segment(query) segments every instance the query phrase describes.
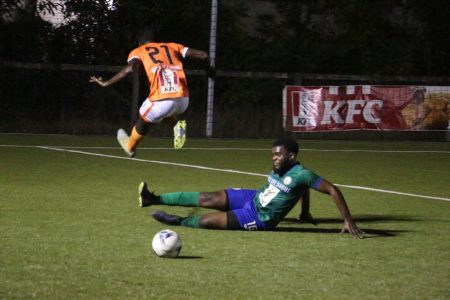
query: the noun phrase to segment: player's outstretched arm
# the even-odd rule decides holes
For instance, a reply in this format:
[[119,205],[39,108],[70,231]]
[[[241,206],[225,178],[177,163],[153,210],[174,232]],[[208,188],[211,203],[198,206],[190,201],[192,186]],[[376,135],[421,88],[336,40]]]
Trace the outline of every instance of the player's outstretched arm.
[[208,54],[204,51],[192,48],[188,48],[187,52],[186,52],[185,56],[189,58],[199,59],[204,60],[209,58]]
[[96,83],[101,86],[103,87],[107,87],[121,80],[129,75],[134,72],[137,68],[139,62],[140,61],[136,59],[132,59],[129,64],[125,66],[117,73],[111,78],[109,80],[105,80],[101,77],[91,76],[90,81],[91,82]]
[[362,239],[364,232],[357,227],[353,220],[349,209],[347,205],[343,195],[339,189],[331,183],[324,179],[322,180],[318,187],[317,186],[317,191],[328,194],[331,196],[343,218],[344,222],[341,232],[341,234],[347,231],[352,234],[354,238]]
[[199,59],[204,61],[203,65],[205,66],[203,67],[205,71],[207,76],[211,78],[215,78],[216,73],[215,69],[211,64],[209,56],[205,51],[189,48],[187,52],[186,53],[186,57],[190,58]]

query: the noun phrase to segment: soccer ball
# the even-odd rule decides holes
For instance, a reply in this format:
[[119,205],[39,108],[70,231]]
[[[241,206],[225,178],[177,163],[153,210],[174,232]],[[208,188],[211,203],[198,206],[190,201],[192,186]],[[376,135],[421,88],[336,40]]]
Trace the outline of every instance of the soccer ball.
[[166,230],[159,231],[154,237],[152,241],[152,246],[153,250],[157,256],[162,257],[170,258],[174,258],[178,256],[180,252],[182,247],[181,238],[176,232],[169,229],[164,229]]

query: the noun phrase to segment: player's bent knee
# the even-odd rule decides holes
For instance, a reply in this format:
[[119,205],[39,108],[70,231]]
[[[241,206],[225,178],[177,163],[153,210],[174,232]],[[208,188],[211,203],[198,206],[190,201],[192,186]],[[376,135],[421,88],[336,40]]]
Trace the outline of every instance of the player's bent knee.
[[214,214],[204,215],[200,218],[199,222],[199,226],[200,228],[209,229],[227,229],[227,214],[225,213],[220,213],[218,214]]
[[139,118],[136,123],[135,127],[137,132],[141,135],[145,136],[147,134],[150,123],[145,122],[145,121],[140,118]]
[[201,192],[199,195],[199,205],[200,207],[216,209],[221,210],[227,210],[228,206],[227,204],[226,193],[223,191],[219,191],[215,192]]

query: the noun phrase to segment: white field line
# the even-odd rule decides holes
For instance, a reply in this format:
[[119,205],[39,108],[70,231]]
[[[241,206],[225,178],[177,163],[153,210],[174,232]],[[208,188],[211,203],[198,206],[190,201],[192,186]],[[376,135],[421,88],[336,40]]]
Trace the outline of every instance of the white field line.
[[267,175],[255,173],[241,171],[228,169],[222,169],[193,165],[188,164],[176,163],[161,161],[151,160],[147,160],[122,156],[118,156],[96,153],[82,151],[66,149],[56,148],[45,146],[36,146],[39,148],[57,151],[67,152],[87,155],[110,158],[129,160],[156,164],[169,165],[183,167],[215,171],[233,173],[248,175],[258,176],[262,176],[266,177]]
[[[325,149],[305,148],[301,148],[300,152],[304,151],[321,152],[351,152],[374,153],[433,153],[450,154],[450,151],[438,150],[379,150],[357,149]],[[228,147],[187,147],[182,150],[190,150],[217,151],[264,151],[271,152],[266,148],[250,148]],[[102,146],[52,146],[50,147],[61,149],[120,149],[120,147]],[[139,150],[169,150],[178,151],[173,148],[167,147],[139,147]],[[34,148],[39,147],[48,147],[46,146],[24,145],[0,145],[0,147]]]
[[[200,169],[205,170],[239,174],[264,177],[267,177],[267,174],[254,173],[235,170],[229,169],[223,169],[207,167],[203,166],[186,164],[167,162],[163,161],[149,160],[119,156],[87,152],[83,151],[50,147],[46,146],[35,146],[39,148],[56,151],[67,152],[86,155],[109,158],[128,160],[150,163],[182,167]],[[388,190],[367,187],[359,186],[348,185],[338,184],[334,184],[341,187],[353,189],[370,191],[377,192],[407,196],[429,199],[438,200],[450,201],[450,198],[439,197],[424,195],[410,193],[406,193]]]
[[346,185],[339,184],[335,184],[335,185],[348,188],[355,189],[371,191],[384,193],[401,195],[428,199],[439,200],[450,201],[450,198],[440,197],[430,196],[417,194],[411,193],[407,193],[394,191],[382,189],[373,188],[360,186]]

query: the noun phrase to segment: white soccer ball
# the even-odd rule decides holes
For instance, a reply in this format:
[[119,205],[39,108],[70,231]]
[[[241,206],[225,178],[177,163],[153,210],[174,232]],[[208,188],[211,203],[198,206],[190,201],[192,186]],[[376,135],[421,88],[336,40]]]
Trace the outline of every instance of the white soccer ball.
[[182,245],[181,238],[176,232],[169,229],[164,229],[166,230],[159,231],[154,237],[152,241],[152,247],[156,255],[160,257],[173,258],[177,257],[181,251]]

